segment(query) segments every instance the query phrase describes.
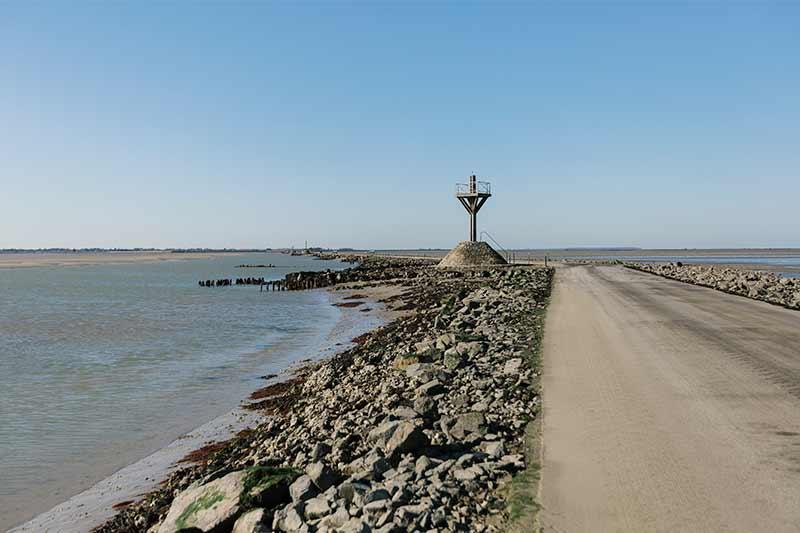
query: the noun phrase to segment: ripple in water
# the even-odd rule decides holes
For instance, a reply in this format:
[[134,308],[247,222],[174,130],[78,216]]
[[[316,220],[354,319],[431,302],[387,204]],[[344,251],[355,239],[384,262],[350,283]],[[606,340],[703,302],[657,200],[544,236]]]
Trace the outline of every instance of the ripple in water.
[[245,263],[275,264],[275,269],[235,269],[244,257],[235,255],[196,260],[181,260],[131,264],[0,269],[0,530],[11,526],[55,504],[206,421],[235,407],[246,393],[258,386],[258,376],[285,366],[291,359],[305,357],[329,335],[340,313],[321,292],[260,292],[256,286],[206,288],[197,286],[197,280],[257,276],[276,280],[290,271],[340,269],[344,264],[276,254],[247,254]]

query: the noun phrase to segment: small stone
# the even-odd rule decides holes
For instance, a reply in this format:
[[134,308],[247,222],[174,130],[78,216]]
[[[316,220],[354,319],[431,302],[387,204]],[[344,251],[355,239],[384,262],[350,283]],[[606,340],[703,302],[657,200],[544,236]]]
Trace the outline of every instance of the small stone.
[[401,406],[392,411],[392,415],[398,418],[403,419],[413,419],[418,417],[417,413],[414,409],[405,406]]
[[408,421],[402,421],[386,443],[384,447],[384,451],[387,457],[396,458],[401,454],[415,451],[428,445],[429,441],[427,437],[420,426]]
[[460,481],[470,481],[475,480],[477,476],[475,472],[470,468],[466,469],[453,469],[453,477]]
[[508,360],[505,364],[503,369],[503,373],[507,375],[513,375],[519,373],[523,362],[521,358],[515,358]]
[[371,529],[365,522],[358,518],[352,518],[340,527],[339,533],[370,533]]
[[411,365],[412,365],[420,362],[416,354],[401,354],[396,357],[392,364],[393,368],[400,370],[404,369]]
[[500,459],[505,453],[505,447],[503,441],[486,441],[481,444],[480,449],[485,453],[491,457],[495,459]]
[[249,511],[238,518],[233,527],[231,533],[270,533],[271,529],[268,525],[263,522],[265,515],[264,509],[259,508]]
[[380,445],[384,444],[392,435],[396,430],[400,422],[395,420],[393,421],[384,422],[370,431],[367,437],[367,441],[371,443],[376,443]]
[[486,431],[486,420],[483,413],[475,412],[461,414],[455,418],[455,421],[449,431],[452,436],[458,439],[465,439],[470,434],[483,435]]
[[487,402],[485,401],[479,401],[471,406],[471,410],[475,412],[484,412],[488,410],[489,406]]
[[363,503],[363,497],[369,489],[369,486],[363,483],[353,482],[345,482],[338,486],[338,495],[348,503],[360,508]]
[[307,500],[315,496],[318,492],[310,476],[306,475],[302,475],[293,483],[291,485],[289,489],[292,500],[296,502]]
[[520,454],[512,454],[510,455],[505,455],[500,458],[499,463],[500,468],[511,470],[519,470],[525,468],[525,464],[524,457]]
[[418,477],[423,476],[421,475],[431,467],[432,463],[428,457],[423,455],[419,457],[416,461],[415,466],[415,472]]
[[311,479],[314,484],[319,490],[323,492],[333,485],[334,485],[338,477],[332,469],[327,465],[320,462],[309,465],[306,469],[306,473]]
[[317,442],[311,453],[310,461],[317,462],[326,456],[331,452],[331,446],[324,442]]
[[444,392],[444,387],[438,379],[434,379],[417,388],[416,393],[420,396],[435,396]]
[[331,510],[329,503],[324,497],[316,497],[310,499],[305,502],[305,515],[307,519],[311,520],[320,518],[330,514]]
[[415,344],[414,347],[416,353],[424,353],[434,347],[434,343],[430,341],[423,341]]
[[443,359],[443,363],[445,367],[451,370],[455,370],[463,365],[465,361],[464,356],[456,351],[455,348],[452,348],[447,350],[444,354]]
[[383,513],[387,508],[390,504],[390,500],[384,499],[366,503],[363,507],[363,511],[367,516],[374,517]]
[[274,514],[273,521],[273,529],[289,532],[293,532],[300,531],[305,525],[303,514],[305,506],[304,502],[296,502],[285,507],[279,510]]
[[455,344],[456,338],[454,334],[448,333],[449,334],[444,334],[437,337],[436,342],[436,347],[442,350],[444,350]]
[[342,527],[349,519],[350,521],[350,516],[345,507],[338,507],[334,513],[322,519],[320,525],[336,530]]
[[431,419],[435,418],[436,412],[436,402],[432,399],[426,396],[419,396],[414,400],[413,405],[414,410],[421,416],[426,419]]
[[380,488],[367,492],[364,498],[364,503],[367,504],[375,501],[391,499],[390,493],[384,489]]
[[473,358],[484,352],[486,350],[486,346],[484,343],[477,341],[473,341],[471,342],[462,342],[457,344],[455,348],[458,353],[466,356],[470,358]]

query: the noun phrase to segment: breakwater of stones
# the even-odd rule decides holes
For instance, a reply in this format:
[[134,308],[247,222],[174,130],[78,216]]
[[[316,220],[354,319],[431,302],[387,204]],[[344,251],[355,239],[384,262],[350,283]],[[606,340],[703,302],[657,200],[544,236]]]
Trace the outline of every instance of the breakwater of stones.
[[[215,287],[241,285],[268,285],[278,290],[304,290],[328,287],[336,284],[360,281],[381,281],[403,279],[415,279],[418,275],[416,268],[434,265],[434,260],[405,260],[402,266],[397,266],[396,261],[377,258],[367,259],[367,264],[339,271],[333,271],[329,269],[324,271],[305,271],[289,273],[281,280],[267,281],[263,278],[247,278],[208,280],[200,280],[199,285],[205,287]],[[355,264],[361,257],[344,256],[342,260]]]
[[[198,285],[202,287],[222,287],[244,285],[262,285],[273,290],[304,290],[328,287],[336,284],[360,281],[380,281],[400,279],[414,279],[418,274],[415,269],[435,265],[435,260],[415,259],[402,260],[404,265],[398,266],[396,260],[367,257],[365,264],[339,271],[328,270],[322,271],[305,271],[290,273],[280,280],[266,280],[262,277],[258,278],[254,277],[230,279],[226,278],[214,280],[199,280]],[[360,256],[344,256],[338,257],[326,255],[321,257],[328,259],[340,259],[351,264],[360,262],[364,258]]]
[[[416,279],[420,274],[418,269],[434,265],[434,260],[404,260],[399,264],[398,260],[379,258],[366,258],[365,262],[356,267],[338,271],[311,271],[290,273],[285,276],[284,282],[288,290],[301,290],[328,287],[336,284],[357,282],[399,280]],[[357,262],[360,258],[345,255],[344,260],[352,263]]]
[[680,263],[661,264],[653,263],[625,263],[626,267],[697,285],[713,288],[725,292],[763,301],[793,309],[800,309],[800,279],[784,278],[772,273],[752,271],[726,267],[699,265],[688,265]]
[[[101,533],[144,531],[166,533],[182,530],[246,533],[270,531],[313,532],[501,531],[512,517],[533,510],[525,505],[536,488],[519,498],[513,497],[523,484],[514,477],[536,457],[526,457],[526,428],[539,414],[537,353],[543,312],[550,292],[552,269],[527,267],[468,272],[439,270],[426,265],[384,260],[333,274],[344,281],[336,287],[355,289],[378,283],[399,285],[403,292],[385,304],[409,310],[407,315],[355,340],[356,346],[330,359],[304,368],[289,381],[273,384],[253,394],[247,407],[271,415],[266,422],[217,447],[199,463],[172,474],[159,488],[96,530]],[[328,281],[322,273],[313,276]]]

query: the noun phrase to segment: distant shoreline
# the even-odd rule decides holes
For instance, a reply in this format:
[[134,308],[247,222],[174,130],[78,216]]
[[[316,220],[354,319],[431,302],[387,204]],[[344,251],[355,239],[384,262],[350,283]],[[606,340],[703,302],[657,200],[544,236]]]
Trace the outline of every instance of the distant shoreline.
[[[169,251],[155,251],[149,252],[138,251],[134,252],[52,252],[0,253],[0,269],[9,268],[51,267],[62,266],[81,266],[105,264],[138,263],[165,261],[175,261],[197,259],[203,259],[223,255],[231,255],[231,252],[196,252],[176,253]],[[241,255],[247,252],[236,252]]]
[[[658,248],[651,249],[645,248],[569,248],[535,249],[506,248],[506,252],[516,253],[519,258],[530,256],[537,258],[543,258],[546,254],[549,258],[558,259],[565,257],[621,256],[717,256],[721,257],[746,255],[777,256],[791,256],[800,255],[800,248],[676,248],[672,249]],[[442,257],[448,253],[450,249],[380,249],[371,253],[381,256],[414,257]]]

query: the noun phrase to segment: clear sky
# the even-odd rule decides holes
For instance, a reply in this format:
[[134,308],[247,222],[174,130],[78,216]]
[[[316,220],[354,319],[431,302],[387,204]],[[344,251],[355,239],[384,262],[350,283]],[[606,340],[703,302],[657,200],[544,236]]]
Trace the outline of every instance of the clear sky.
[[495,192],[479,216],[479,223],[506,247],[609,245],[677,247],[800,246],[800,2],[481,3],[467,2],[395,3],[24,2],[0,2],[0,247],[93,246],[253,247],[303,245],[374,247],[448,247],[467,236],[467,215],[453,197],[453,185],[473,172],[492,181]]

